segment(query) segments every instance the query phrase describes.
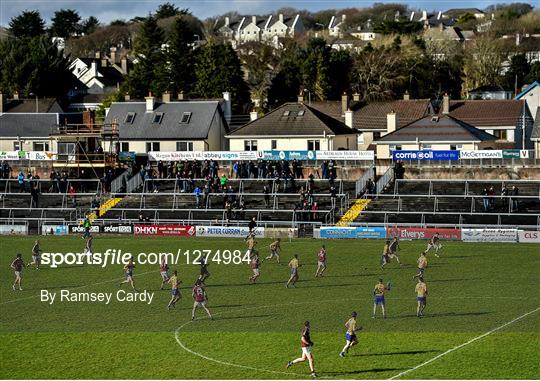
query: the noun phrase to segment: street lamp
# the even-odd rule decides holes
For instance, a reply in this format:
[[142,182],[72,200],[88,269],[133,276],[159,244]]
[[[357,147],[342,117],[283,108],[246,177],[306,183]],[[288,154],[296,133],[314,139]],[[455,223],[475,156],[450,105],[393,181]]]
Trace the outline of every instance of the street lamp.
[[311,105],[311,91],[309,89],[305,88],[304,91],[305,92],[309,93],[308,94],[308,105]]
[[32,93],[28,94],[32,97],[36,97],[35,98],[36,111],[34,112],[38,113],[39,112],[38,99],[38,95],[32,92]]

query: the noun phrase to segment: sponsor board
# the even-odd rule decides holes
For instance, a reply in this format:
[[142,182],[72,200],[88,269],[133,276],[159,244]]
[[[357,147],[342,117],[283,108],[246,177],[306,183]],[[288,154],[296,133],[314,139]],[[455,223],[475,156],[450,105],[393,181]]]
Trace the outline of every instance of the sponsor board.
[[[85,228],[81,225],[68,225],[68,230],[69,234],[82,234],[85,232]],[[99,225],[92,225],[90,228],[90,233],[100,233],[101,230]]]
[[143,235],[166,236],[179,236],[190,237],[195,235],[195,226],[190,225],[168,224],[161,225],[155,224],[136,224],[133,231],[135,235]]
[[0,235],[8,235],[12,234],[21,235],[27,235],[28,233],[28,229],[26,225],[0,225]]
[[519,230],[518,233],[518,242],[523,243],[540,243],[540,231],[525,231]]
[[132,234],[133,232],[133,226],[131,225],[126,225],[128,224],[123,225],[117,224],[119,225],[106,225],[102,226],[102,232],[104,233],[117,234]]
[[459,160],[459,151],[455,150],[394,150],[392,153],[393,160]]
[[317,160],[374,160],[374,151],[351,151],[341,150],[339,151],[316,151],[315,156]]
[[258,151],[257,155],[259,159],[268,160],[316,160],[316,151],[288,151],[272,150],[270,151]]
[[465,242],[517,242],[517,229],[462,229],[462,240]]
[[124,161],[131,162],[136,160],[136,152],[132,151],[120,151],[118,157],[119,161]]
[[[196,226],[196,233],[197,237],[228,237],[245,238],[249,233],[249,227],[233,227],[211,226]],[[265,227],[256,227],[255,230],[255,236],[259,238],[265,238]]]
[[393,228],[387,228],[387,237],[389,238],[398,237],[398,239],[418,239],[425,240],[429,239],[434,236],[435,233],[439,233],[440,239],[445,240],[461,240],[461,229],[448,229],[426,228],[416,228],[396,227]]
[[54,225],[42,224],[41,229],[42,235],[67,235],[68,233],[68,227],[65,225]]
[[258,156],[256,151],[181,151],[169,152],[151,151],[147,153],[150,161],[167,161],[190,160],[255,160],[259,157]]
[[508,159],[506,158],[513,159],[525,159],[529,158],[529,150],[511,149],[504,149],[506,150],[502,150],[503,158]]
[[373,228],[365,227],[321,227],[319,232],[320,238],[331,239],[382,239],[386,238],[386,229],[382,227],[371,227]]
[[460,159],[503,159],[503,150],[460,150]]
[[46,151],[0,151],[0,160],[16,161],[21,160],[46,161],[57,160],[57,153]]

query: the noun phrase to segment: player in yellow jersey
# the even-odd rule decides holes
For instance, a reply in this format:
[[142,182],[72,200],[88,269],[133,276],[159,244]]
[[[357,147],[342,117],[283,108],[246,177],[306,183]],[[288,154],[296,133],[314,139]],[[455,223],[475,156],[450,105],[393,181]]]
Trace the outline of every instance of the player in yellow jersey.
[[381,258],[381,269],[384,269],[385,265],[389,263],[390,261],[390,241],[386,239],[385,244],[383,250],[383,252]]
[[292,282],[292,287],[295,287],[295,283],[298,281],[299,277],[298,273],[298,269],[301,265],[299,263],[297,254],[295,254],[293,259],[289,262],[288,266],[290,269],[290,277],[286,284],[287,289]]
[[417,261],[418,265],[418,273],[412,277],[414,279],[418,277],[423,277],[426,267],[427,269],[428,263],[426,255],[426,252],[422,252],[421,251],[420,256]]
[[350,348],[358,343],[356,335],[356,332],[362,328],[357,326],[357,320],[356,322],[357,313],[352,311],[351,318],[344,324],[347,329],[345,337],[346,339],[346,343],[344,347],[340,353],[340,357],[345,357],[345,356]]
[[375,286],[373,290],[374,300],[373,309],[373,313],[372,318],[376,318],[376,310],[378,305],[382,306],[381,307],[383,318],[386,318],[385,303],[385,295],[386,291],[389,291],[391,286],[389,281],[388,285],[385,285],[382,278],[380,278],[378,283]]
[[275,241],[270,244],[270,255],[264,259],[268,260],[271,259],[275,257],[277,261],[277,263],[280,263],[280,255],[279,257],[281,250],[281,239],[277,238]]
[[168,311],[171,307],[174,308],[177,302],[181,297],[181,295],[179,289],[179,284],[183,282],[178,279],[177,272],[175,269],[172,276],[168,278],[167,283],[171,284],[171,299],[167,306]]
[[418,279],[418,282],[415,288],[415,290],[417,297],[417,317],[419,317],[420,318],[424,316],[424,310],[426,306],[426,299],[428,292],[426,283],[424,281],[423,277],[420,276]]

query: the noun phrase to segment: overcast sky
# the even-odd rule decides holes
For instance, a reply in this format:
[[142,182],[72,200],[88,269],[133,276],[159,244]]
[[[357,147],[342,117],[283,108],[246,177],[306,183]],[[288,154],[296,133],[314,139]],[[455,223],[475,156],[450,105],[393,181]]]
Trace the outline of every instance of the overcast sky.
[[[63,8],[76,9],[83,18],[93,15],[103,22],[108,22],[115,19],[123,19],[128,20],[135,16],[144,16],[156,9],[159,4],[166,2],[166,0],[0,0],[0,25],[7,26],[11,18],[24,10],[39,10],[43,18],[49,23],[54,11]],[[258,14],[267,13],[281,7],[292,7],[314,11],[332,8],[361,7],[370,5],[375,1],[357,0],[185,0],[181,1],[175,0],[168,0],[181,8],[189,8],[194,15],[202,19],[229,11],[237,11],[243,14]],[[405,3],[415,8],[431,10],[444,10],[449,8],[470,7],[484,8],[490,4],[506,2],[520,2],[502,0],[498,1],[482,0],[421,0],[395,1],[378,0],[377,2]],[[522,0],[521,2],[535,3],[535,1]]]

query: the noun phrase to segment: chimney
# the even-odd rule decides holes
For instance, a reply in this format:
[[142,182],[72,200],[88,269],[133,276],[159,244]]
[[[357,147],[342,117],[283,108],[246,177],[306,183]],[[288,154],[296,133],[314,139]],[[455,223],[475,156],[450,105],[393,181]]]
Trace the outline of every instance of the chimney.
[[450,98],[448,94],[446,92],[443,97],[442,112],[442,114],[449,114],[450,102]]
[[410,19],[409,21],[413,21],[414,20],[415,12],[413,12],[415,11],[411,12]]
[[388,114],[387,115],[387,133],[390,133],[396,130],[398,125],[398,115],[393,110]]
[[345,113],[345,123],[348,127],[352,128],[353,126],[353,110],[352,112],[349,108]]
[[130,101],[130,97],[129,93],[125,93],[124,100],[127,101],[125,102]]
[[344,13],[342,16],[342,23],[345,23],[346,19],[346,15]]
[[83,113],[82,117],[83,119],[83,125],[87,126],[85,127],[91,128],[94,123],[95,120],[94,115],[94,111],[88,110],[84,110]]
[[146,103],[146,112],[153,112],[154,110],[155,103],[155,99],[150,92],[148,97],[145,97]]
[[437,20],[440,20],[442,15],[442,11],[439,11],[437,16]]
[[422,11],[422,16],[421,21],[424,20],[424,21],[427,20],[427,11],[425,10]]
[[106,67],[107,65],[107,59],[103,58],[102,60],[101,58],[101,67]]
[[121,69],[123,74],[127,74],[128,69],[127,66],[127,59],[128,58],[124,57],[121,60]]
[[360,101],[360,94],[356,93],[355,93],[353,95],[353,101],[357,101],[356,102]]
[[229,26],[230,22],[230,18],[229,17],[225,17],[225,26]]
[[98,51],[95,52],[95,57],[96,59],[100,59],[101,57],[101,53]]
[[406,91],[403,96],[403,100],[408,100],[406,101],[410,100],[410,96],[408,92],[409,91]]
[[342,110],[342,116],[344,116],[346,112],[349,108],[348,101],[348,95],[345,93],[344,92],[341,98]]
[[515,45],[518,46],[520,45],[521,39],[521,35],[518,33],[516,33],[515,38]]
[[163,103],[170,103],[171,101],[171,93],[168,91],[167,91],[162,94],[162,99]]
[[297,98],[297,103],[303,103],[304,101],[304,97],[302,92],[301,91]]
[[90,72],[94,74],[91,75],[96,76],[97,76],[97,63],[96,61],[92,61],[91,64],[90,68]]
[[183,101],[184,99],[184,93],[185,92],[181,91],[178,93],[178,97],[177,97],[179,101]]
[[252,16],[252,23],[256,25],[257,21],[257,17],[256,16]]
[[250,121],[254,121],[258,119],[258,115],[257,111],[251,111],[250,114]]
[[230,124],[232,113],[231,95],[230,92],[223,92],[224,106],[223,112],[224,114],[225,120]]
[[13,100],[19,100],[19,95],[18,91],[15,91],[13,94]]
[[117,51],[116,47],[111,47],[110,50],[110,58],[112,63],[116,63],[116,49]]
[[4,104],[4,98],[3,93],[0,93],[0,114],[4,113],[3,112]]
[[284,20],[284,18],[283,14],[279,14],[279,20],[282,24]]

